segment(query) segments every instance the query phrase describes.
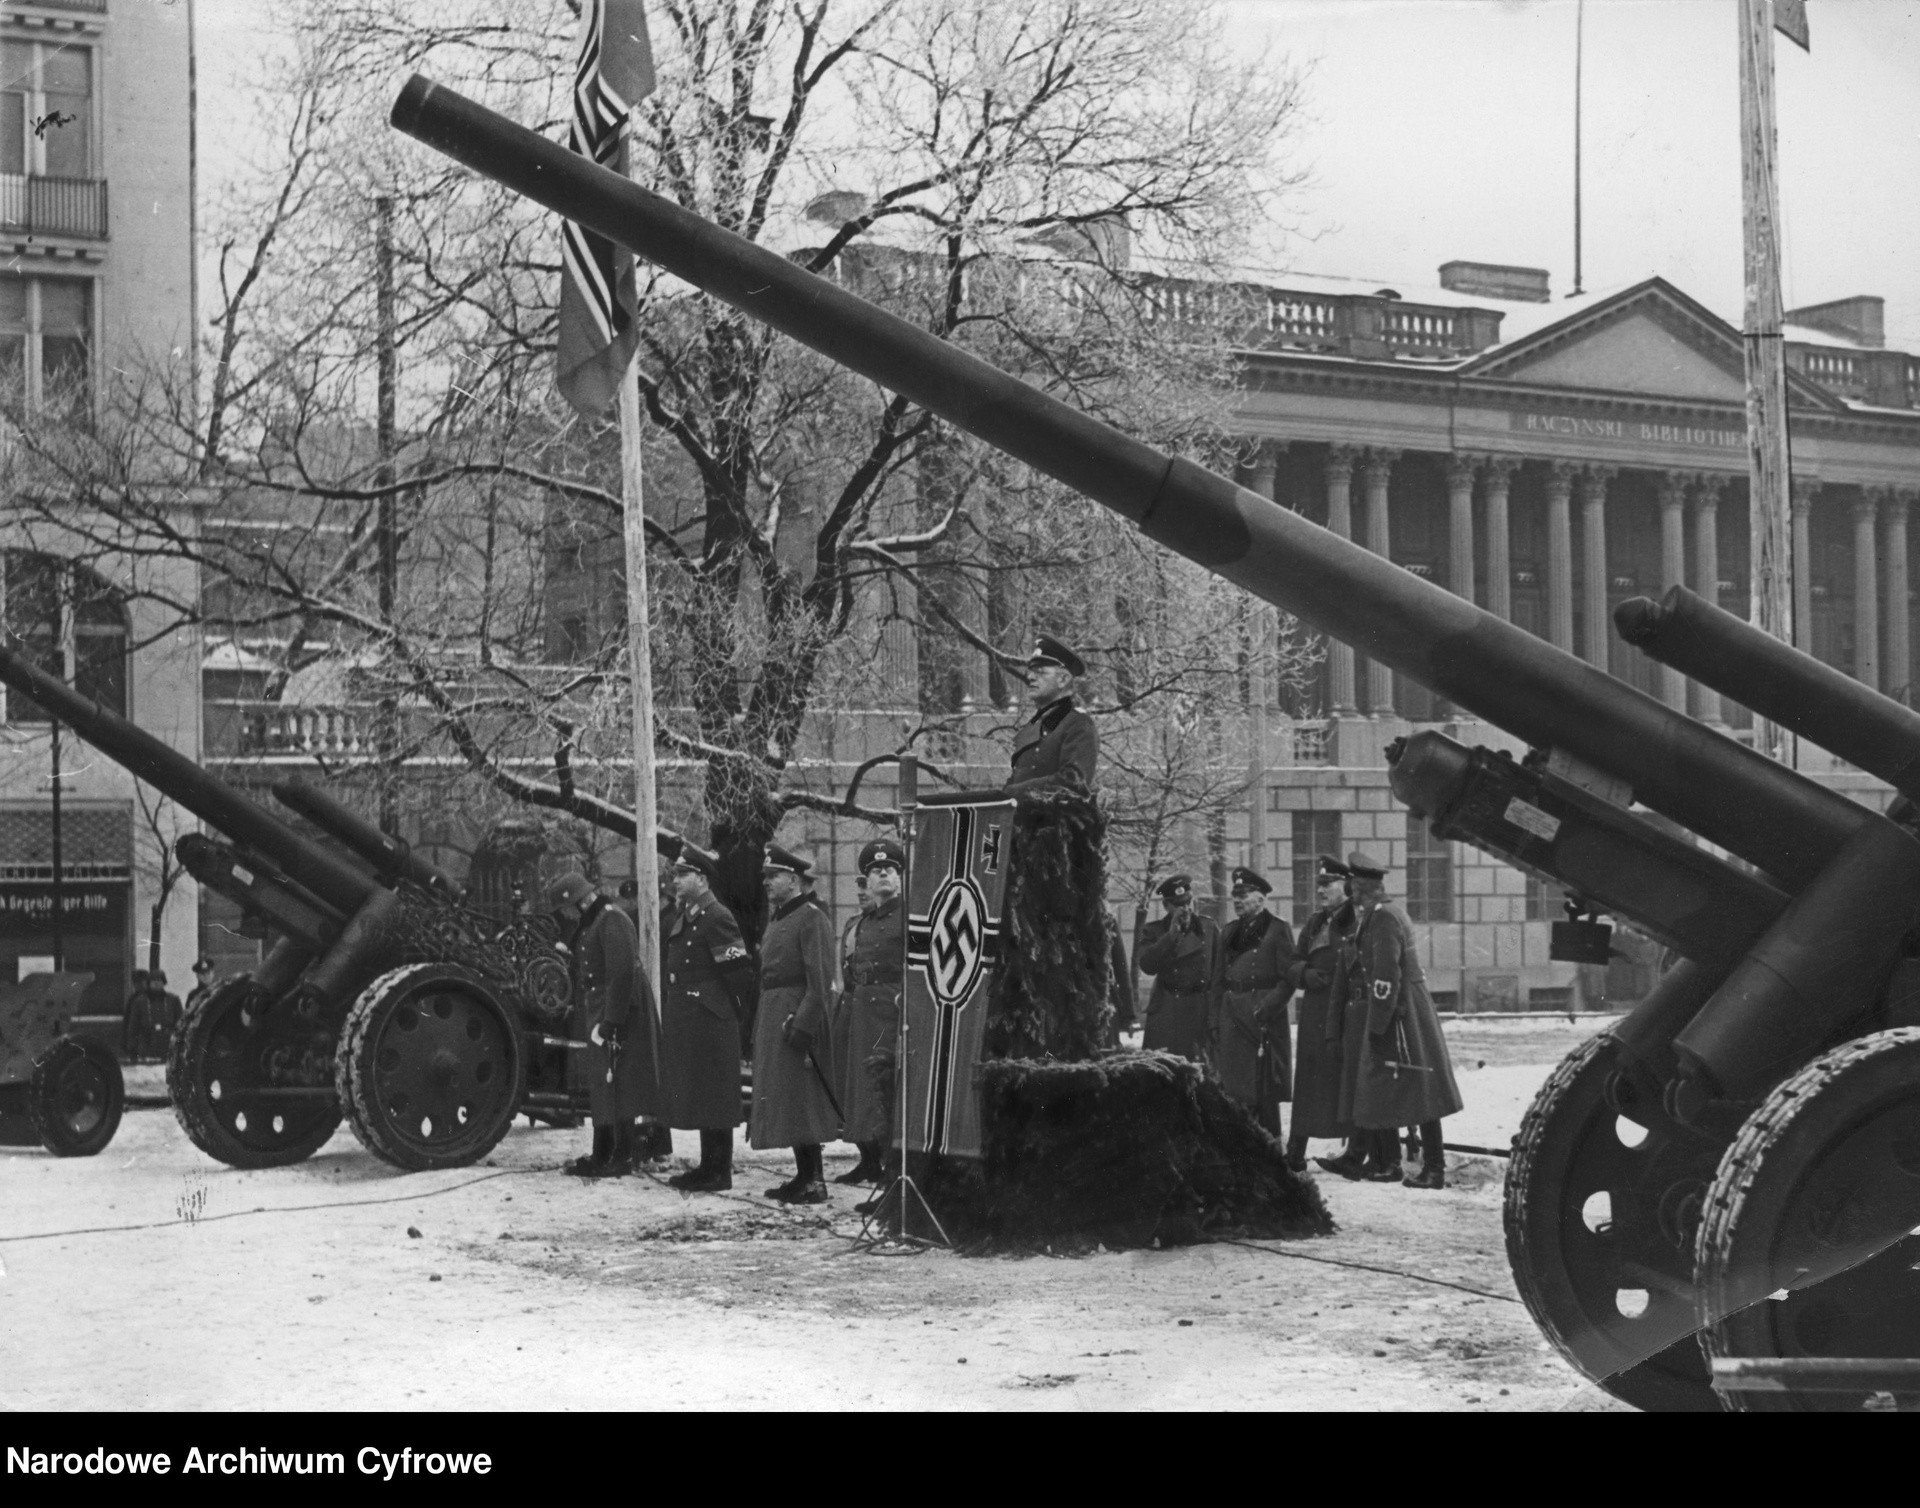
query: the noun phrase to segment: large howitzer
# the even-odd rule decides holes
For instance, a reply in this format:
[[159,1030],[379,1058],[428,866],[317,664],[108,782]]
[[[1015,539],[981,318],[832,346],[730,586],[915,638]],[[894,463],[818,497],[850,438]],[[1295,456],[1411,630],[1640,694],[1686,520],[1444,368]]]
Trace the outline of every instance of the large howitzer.
[[190,1138],[209,1155],[237,1167],[275,1166],[302,1160],[326,1142],[345,1115],[366,1147],[397,1167],[423,1169],[471,1164],[494,1146],[521,1110],[556,1118],[584,1112],[584,1096],[568,1090],[563,1029],[570,1007],[570,971],[545,920],[496,921],[460,904],[447,877],[324,793],[294,783],[275,787],[276,796],[347,850],[314,841],[134,724],[102,708],[8,648],[0,648],[0,681],[31,698],[83,738],[231,841],[190,832],[175,844],[182,866],[202,885],[231,899],[276,939],[255,972],[223,983],[186,1013],[177,1031],[166,1075],[175,1112]]
[[[1821,1307],[1835,1273],[1886,1287],[1903,1260],[1894,1244],[1920,1213],[1865,1194],[1819,1225],[1833,1238],[1816,1258],[1782,1274],[1778,1233],[1802,1207],[1792,1173],[1825,1155],[1781,1142],[1794,1117],[1766,1097],[1783,1077],[1855,1084],[1869,1071],[1887,1085],[1864,1141],[1848,1142],[1850,1189],[1874,1189],[1916,1171],[1903,1117],[1920,1101],[1920,1033],[1885,1032],[1901,1003],[1907,933],[1920,902],[1920,845],[1909,830],[1779,765],[1514,626],[1196,465],[1141,444],[795,265],[450,92],[414,78],[394,105],[395,126],[886,387],[1118,513],[1149,536],[1532,744],[1537,754],[1519,762],[1424,733],[1395,752],[1394,788],[1442,833],[1480,846],[1638,921],[1684,956],[1635,1012],[1576,1051],[1547,1082],[1515,1142],[1505,1212],[1515,1281],[1538,1322],[1575,1365],[1626,1399],[1659,1406],[1715,1406],[1695,1331],[1761,1348],[1875,1345]],[[1724,859],[1676,837],[1632,807],[1635,801],[1732,856]],[[1912,1293],[1886,1291],[1874,1315],[1884,1325],[1889,1306],[1920,1320]],[[1773,1290],[1794,1290],[1794,1302],[1752,1303]]]

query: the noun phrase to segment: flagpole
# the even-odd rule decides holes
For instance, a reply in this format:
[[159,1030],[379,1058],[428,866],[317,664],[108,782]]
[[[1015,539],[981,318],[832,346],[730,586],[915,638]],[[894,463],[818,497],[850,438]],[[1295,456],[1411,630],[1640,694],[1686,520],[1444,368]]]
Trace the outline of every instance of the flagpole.
[[[1744,319],[1750,546],[1750,620],[1764,632],[1785,642],[1793,643],[1791,528],[1789,497],[1790,468],[1779,251],[1773,32],[1775,24],[1774,0],[1738,0],[1744,263]],[[1766,719],[1754,719],[1754,747],[1775,760],[1790,761],[1793,753],[1786,730]]]
[[[633,736],[636,827],[634,869],[637,891],[636,920],[640,963],[654,986],[656,1009],[661,998],[659,871],[655,837],[658,821],[650,641],[650,600],[647,566],[638,376],[638,350],[617,385]],[[631,115],[623,128],[628,132],[627,169],[631,175],[636,164]]]

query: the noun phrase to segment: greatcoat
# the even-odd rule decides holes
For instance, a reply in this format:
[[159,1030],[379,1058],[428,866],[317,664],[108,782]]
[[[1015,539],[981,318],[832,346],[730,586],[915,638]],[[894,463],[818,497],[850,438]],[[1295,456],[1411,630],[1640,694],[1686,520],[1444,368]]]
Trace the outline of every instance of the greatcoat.
[[1206,1046],[1211,985],[1211,970],[1218,944],[1218,929],[1212,920],[1195,912],[1184,929],[1175,934],[1167,917],[1148,923],[1141,929],[1136,955],[1140,970],[1155,980],[1146,1008],[1142,1047],[1163,1050],[1198,1059]]
[[[1213,968],[1214,992],[1211,1014],[1211,1061],[1230,1095],[1258,1113],[1263,1095],[1278,1103],[1291,1098],[1291,1074],[1285,1007],[1293,988],[1287,977],[1294,955],[1291,929],[1283,919],[1263,910],[1247,918],[1237,918],[1220,932]],[[1266,1045],[1268,1056],[1264,1075],[1261,1071],[1261,1046]]]
[[[1362,1130],[1387,1130],[1438,1120],[1463,1108],[1444,1037],[1419,964],[1411,922],[1398,905],[1385,901],[1356,905],[1356,924],[1346,976],[1348,1017],[1346,1039],[1354,1048],[1346,1069],[1352,1084],[1350,1124]],[[1362,1027],[1355,1042],[1355,1023]]]
[[[833,993],[835,940],[831,920],[815,895],[802,894],[781,905],[769,919],[760,950],[759,1008],[756,1020],[749,1141],[755,1149],[822,1144],[839,1136],[841,1125],[825,1084],[829,1054],[828,1007]],[[812,1038],[806,1053],[787,1039],[789,1030]]]
[[1340,1118],[1342,1064],[1340,1024],[1343,1014],[1331,994],[1336,978],[1345,979],[1339,965],[1351,925],[1351,906],[1344,900],[1333,907],[1316,910],[1302,929],[1288,979],[1299,992],[1297,1003],[1298,1022],[1293,1109],[1290,1131],[1293,1135],[1324,1139],[1347,1136],[1349,1128]]
[[858,924],[865,911],[856,911],[840,929],[835,990],[829,1016],[827,1058],[825,1064],[844,1112],[850,1113],[850,1101],[846,1090],[851,1032],[851,989],[849,973]]
[[585,1052],[591,1115],[596,1126],[625,1125],[642,1115],[659,1116],[664,1105],[658,1080],[657,1024],[652,986],[637,961],[637,932],[628,916],[601,896],[587,905],[569,943],[574,986],[589,1037],[596,1026],[620,1028],[621,1041],[591,1046]]
[[891,1114],[891,1083],[884,1074],[877,1075],[871,1061],[878,1056],[891,1061],[896,1052],[904,968],[904,899],[898,896],[883,901],[858,919],[846,971],[848,1040],[843,1061],[841,1101],[846,1117],[845,1137],[856,1142],[889,1141]]
[[1098,730],[1091,716],[1075,707],[1069,694],[1049,703],[1017,730],[1011,754],[1011,770],[1003,789],[1014,795],[1069,786],[1091,794],[1098,756]]
[[731,911],[710,895],[703,901],[676,907],[663,935],[663,1027],[660,1072],[668,1125],[683,1129],[730,1129],[741,1122],[740,1067],[741,1000],[751,989],[751,962],[738,924]]

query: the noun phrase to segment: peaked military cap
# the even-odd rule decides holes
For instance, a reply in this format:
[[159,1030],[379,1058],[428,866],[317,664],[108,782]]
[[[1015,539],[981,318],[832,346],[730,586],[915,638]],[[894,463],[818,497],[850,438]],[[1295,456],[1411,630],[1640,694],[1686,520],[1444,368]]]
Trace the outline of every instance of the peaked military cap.
[[1027,661],[1028,668],[1035,669],[1050,666],[1056,666],[1065,669],[1074,676],[1084,675],[1086,670],[1084,662],[1076,652],[1056,639],[1046,635],[1038,635],[1034,649]]
[[593,887],[583,874],[577,871],[569,871],[558,876],[547,885],[544,898],[546,909],[551,912],[564,905],[581,905],[594,895]]
[[1350,877],[1351,871],[1345,863],[1333,855],[1319,855],[1317,881],[1323,883],[1329,880],[1343,880]]
[[762,870],[790,872],[802,879],[810,879],[813,866],[811,862],[796,855],[777,844],[769,842],[766,847]]
[[1163,899],[1175,901],[1190,899],[1192,891],[1191,875],[1185,874],[1176,874],[1163,881],[1157,888],[1157,892]]
[[697,872],[705,876],[711,884],[717,882],[719,877],[718,857],[703,850],[690,841],[683,840],[671,866],[673,870]]
[[1363,879],[1384,879],[1388,869],[1385,863],[1363,850],[1356,849],[1349,854],[1347,861],[1347,868],[1353,877]]
[[904,871],[905,855],[902,845],[892,838],[877,838],[864,845],[859,852],[857,866],[861,875],[865,876],[871,869],[883,865],[888,865]]
[[1273,887],[1263,876],[1245,867],[1236,867],[1232,872],[1231,893],[1237,895],[1256,892],[1262,895],[1270,895]]

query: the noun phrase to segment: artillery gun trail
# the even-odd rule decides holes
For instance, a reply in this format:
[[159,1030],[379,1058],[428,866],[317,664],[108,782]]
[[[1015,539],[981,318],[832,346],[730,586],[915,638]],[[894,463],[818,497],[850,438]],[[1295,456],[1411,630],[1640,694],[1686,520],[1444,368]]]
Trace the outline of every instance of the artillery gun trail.
[[[1716,1408],[1705,1355],[1903,1356],[1919,1353],[1920,1075],[1920,1021],[1909,933],[1920,905],[1920,849],[1906,805],[1889,821],[1501,620],[1217,475],[1141,444],[760,247],[457,95],[416,76],[394,104],[395,126],[1106,505],[1156,540],[1525,740],[1536,752],[1520,762],[1425,731],[1392,752],[1394,790],[1442,835],[1474,844],[1640,925],[1684,956],[1636,1010],[1574,1052],[1544,1086],[1514,1143],[1505,1217],[1514,1280],[1538,1323],[1574,1365],[1620,1397],[1651,1408]],[[1681,596],[1621,608],[1622,628],[1655,655],[1787,722],[1803,707],[1802,732],[1908,788],[1919,788],[1920,718]],[[1637,801],[1751,868],[1717,857],[1632,810]],[[1752,1399],[1808,1405],[1808,1396],[1781,1392]],[[1858,1407],[1860,1395],[1824,1394],[1816,1401]]]
[[256,972],[225,982],[185,1013],[176,1032],[166,1078],[176,1115],[196,1146],[237,1168],[277,1166],[305,1159],[326,1142],[345,1115],[365,1147],[399,1168],[415,1170],[466,1165],[497,1144],[519,1111],[554,1119],[584,1113],[584,1097],[567,1088],[565,1027],[572,999],[569,972],[549,922],[528,918],[503,924],[463,905],[447,876],[332,798],[295,782],[274,786],[275,797],[344,846],[351,859],[309,838],[138,727],[95,704],[9,648],[0,647],[0,681],[31,698],[94,746],[231,840],[187,833],[175,845],[182,865],[199,883],[233,900],[276,938]]

